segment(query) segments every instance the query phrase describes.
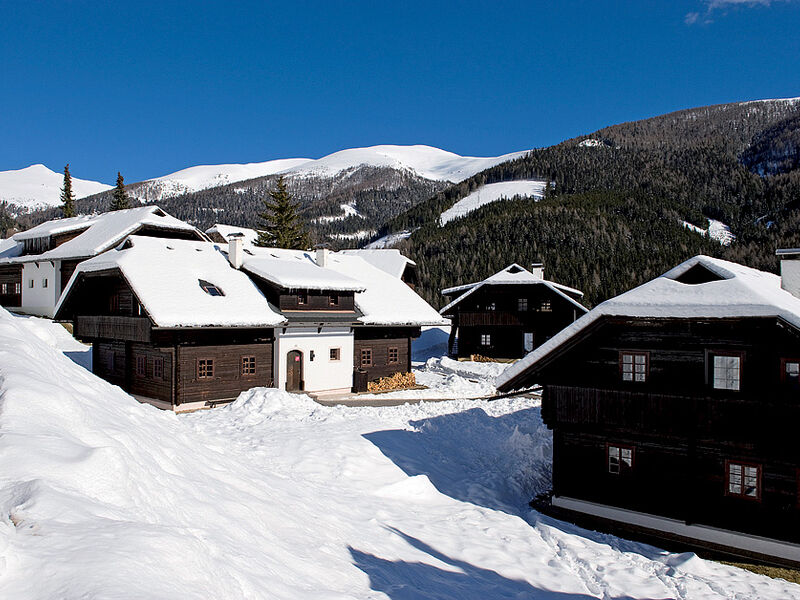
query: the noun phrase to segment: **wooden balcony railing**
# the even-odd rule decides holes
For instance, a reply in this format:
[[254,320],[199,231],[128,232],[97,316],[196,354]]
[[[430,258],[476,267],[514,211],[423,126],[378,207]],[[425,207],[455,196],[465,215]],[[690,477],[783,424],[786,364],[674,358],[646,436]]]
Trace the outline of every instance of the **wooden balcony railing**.
[[149,342],[151,330],[150,322],[147,318],[119,316],[77,316],[74,325],[74,333],[76,338],[109,339],[140,342]]

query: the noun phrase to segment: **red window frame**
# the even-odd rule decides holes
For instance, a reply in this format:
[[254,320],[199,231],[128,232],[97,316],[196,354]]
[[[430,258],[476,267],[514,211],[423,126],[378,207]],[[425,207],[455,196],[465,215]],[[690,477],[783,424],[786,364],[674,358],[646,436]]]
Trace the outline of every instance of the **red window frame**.
[[362,348],[360,352],[360,363],[361,367],[369,367],[373,366],[373,359],[372,348]]
[[206,358],[202,359],[197,359],[197,379],[212,379],[214,376],[214,358]]
[[[745,460],[725,459],[725,474],[724,478],[725,486],[725,495],[731,497],[760,502],[762,498],[763,476],[763,469],[761,464]],[[757,469],[756,495],[752,496],[745,493],[744,476],[744,467],[751,467]],[[730,492],[730,465],[737,465],[743,468],[741,474],[742,479],[741,483],[742,491],[741,493]]]
[[252,376],[256,375],[256,367],[257,369],[256,356],[254,355],[245,355],[241,356],[240,363],[240,372],[241,376]]

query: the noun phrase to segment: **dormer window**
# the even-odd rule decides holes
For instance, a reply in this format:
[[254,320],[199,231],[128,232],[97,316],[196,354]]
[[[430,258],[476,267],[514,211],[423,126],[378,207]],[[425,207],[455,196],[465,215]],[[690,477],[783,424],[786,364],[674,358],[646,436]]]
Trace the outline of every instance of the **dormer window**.
[[198,280],[201,288],[205,292],[211,296],[225,296],[224,292],[216,285],[204,280]]
[[513,265],[507,269],[506,272],[510,274],[514,274],[522,272],[523,270],[522,268],[516,265]]

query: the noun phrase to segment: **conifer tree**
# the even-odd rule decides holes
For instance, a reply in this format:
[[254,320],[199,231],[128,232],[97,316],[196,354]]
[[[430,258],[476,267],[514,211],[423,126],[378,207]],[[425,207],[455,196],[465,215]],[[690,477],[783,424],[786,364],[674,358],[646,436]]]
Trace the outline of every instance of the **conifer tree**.
[[64,168],[64,180],[61,192],[62,211],[64,217],[75,217],[75,197],[72,190],[71,175],[69,169],[69,163]]
[[256,245],[264,247],[272,247],[292,249],[307,249],[310,245],[310,239],[306,226],[297,213],[297,205],[288,191],[284,177],[280,176],[277,181],[277,189],[269,191],[269,199],[264,199],[264,210],[259,215],[263,223]]
[[125,190],[123,178],[120,172],[118,174],[116,184],[112,197],[111,210],[113,211],[131,208],[129,198]]

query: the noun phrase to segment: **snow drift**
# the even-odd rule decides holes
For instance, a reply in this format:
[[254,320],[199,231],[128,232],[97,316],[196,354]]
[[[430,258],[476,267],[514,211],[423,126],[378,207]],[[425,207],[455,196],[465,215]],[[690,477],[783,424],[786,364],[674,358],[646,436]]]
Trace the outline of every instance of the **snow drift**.
[[390,408],[323,408],[305,397],[261,388],[244,393],[232,406],[179,417],[138,403],[118,388],[98,379],[53,347],[67,343],[62,334],[45,334],[41,321],[16,318],[0,308],[0,597],[19,599],[86,598],[230,599],[247,598],[561,598],[786,598],[800,595],[799,587],[727,567],[590,532],[539,516],[525,508],[528,497],[547,486],[550,440],[535,402],[522,400],[485,403],[464,400]]

